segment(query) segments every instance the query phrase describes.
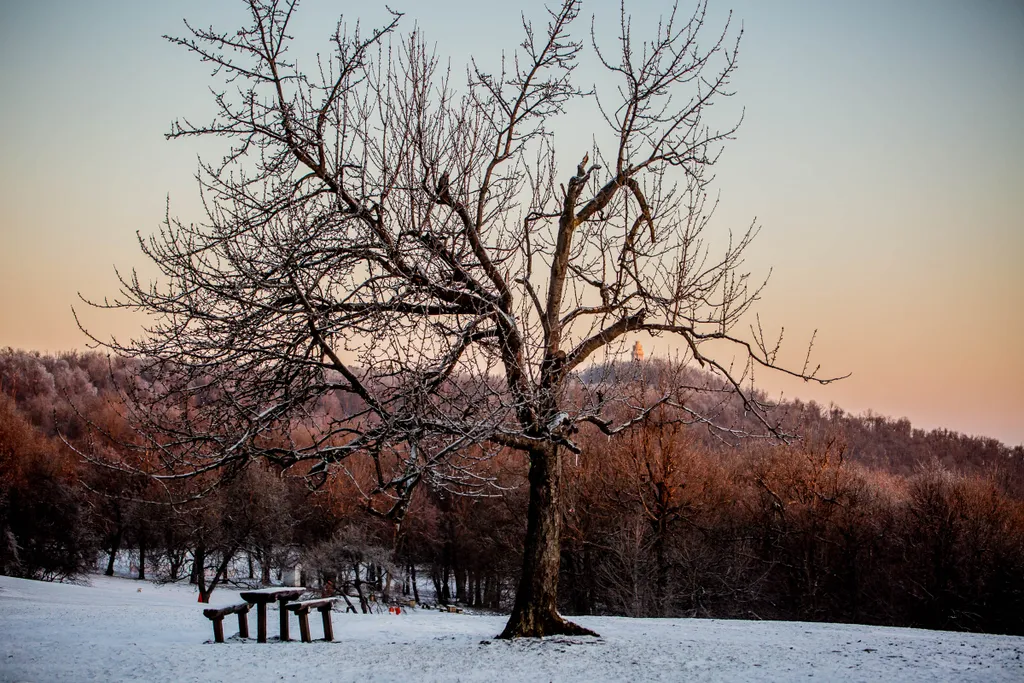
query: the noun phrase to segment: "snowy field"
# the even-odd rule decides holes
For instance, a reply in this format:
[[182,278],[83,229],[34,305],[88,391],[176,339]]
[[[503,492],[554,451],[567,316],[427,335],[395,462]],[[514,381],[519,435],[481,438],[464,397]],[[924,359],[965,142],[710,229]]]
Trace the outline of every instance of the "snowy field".
[[[594,617],[577,620],[602,634],[601,639],[565,638],[509,642],[493,640],[504,624],[504,617],[418,610],[403,615],[334,613],[335,643],[258,642],[238,640],[235,617],[225,619],[226,644],[212,644],[212,628],[190,587],[93,576],[88,585],[48,584],[0,576],[0,681],[346,681],[405,681],[756,681],[1024,681],[1024,638],[904,629],[825,624],[707,620],[665,620]],[[238,602],[236,591],[218,588],[213,597],[214,606]],[[310,618],[314,638],[323,635],[316,612]],[[271,637],[277,636],[277,611],[268,618]],[[290,631],[297,639],[299,626],[293,614]],[[250,614],[250,631],[255,636],[255,613]]]

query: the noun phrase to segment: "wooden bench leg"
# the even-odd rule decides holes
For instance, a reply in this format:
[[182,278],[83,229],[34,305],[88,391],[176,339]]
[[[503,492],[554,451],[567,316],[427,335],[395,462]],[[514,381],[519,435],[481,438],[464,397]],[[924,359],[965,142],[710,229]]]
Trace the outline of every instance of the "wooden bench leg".
[[290,640],[289,627],[289,616],[286,607],[287,600],[279,600],[280,618],[280,641],[285,642]]
[[259,643],[267,643],[267,604],[262,602],[258,603],[258,637],[257,639]]
[[249,638],[247,611],[245,612],[239,612],[237,615],[238,619],[239,631],[239,636],[243,638]]
[[327,606],[318,608],[322,616],[324,636],[324,640],[329,642],[333,641],[333,633],[331,611],[331,606]]
[[304,609],[297,612],[299,620],[301,641],[306,643],[311,642],[311,637],[309,623],[309,613],[308,609]]
[[217,617],[213,619],[214,639],[216,643],[224,643],[223,622],[223,617]]

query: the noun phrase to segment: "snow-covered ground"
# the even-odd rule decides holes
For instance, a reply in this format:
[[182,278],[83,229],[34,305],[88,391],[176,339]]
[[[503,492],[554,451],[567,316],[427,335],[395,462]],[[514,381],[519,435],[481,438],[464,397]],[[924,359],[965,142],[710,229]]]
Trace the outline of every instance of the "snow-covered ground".
[[[418,610],[400,615],[334,613],[335,643],[261,643],[229,637],[227,644],[211,644],[212,628],[189,586],[161,585],[121,578],[90,577],[88,585],[48,584],[0,576],[0,681],[402,681],[716,681],[1014,681],[1024,681],[1024,638],[831,624],[674,619],[581,618],[577,621],[603,634],[601,638],[556,638],[507,642],[492,639],[504,624],[504,617]],[[213,597],[214,606],[238,602],[236,591],[218,588]],[[236,634],[237,625],[232,616],[225,620],[225,635]],[[322,636],[317,613],[310,618],[314,637]],[[277,634],[277,613],[269,619],[271,637]],[[292,635],[298,636],[297,619],[292,615]],[[255,636],[255,614],[250,615],[250,630]]]

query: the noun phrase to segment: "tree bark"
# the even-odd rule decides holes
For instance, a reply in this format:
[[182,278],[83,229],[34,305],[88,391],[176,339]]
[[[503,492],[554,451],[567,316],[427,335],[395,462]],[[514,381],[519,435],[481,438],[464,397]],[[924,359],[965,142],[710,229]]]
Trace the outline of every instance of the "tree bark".
[[122,517],[119,506],[115,510],[116,530],[111,541],[110,554],[106,569],[104,573],[107,576],[113,576],[114,572],[116,557],[120,549],[124,534],[124,526],[122,521]]
[[199,602],[208,602],[208,595],[206,587],[206,569],[205,565],[206,555],[204,545],[199,544],[194,552],[193,569],[193,577],[199,591]]
[[561,477],[561,457],[558,447],[552,443],[530,452],[529,484],[530,488],[523,566],[512,613],[500,638],[539,637],[554,635],[583,635],[598,636],[595,632],[563,619],[557,611],[557,592],[559,577],[561,516],[560,501]]
[[117,554],[120,549],[121,542],[123,534],[120,528],[119,528],[112,541],[107,566],[104,573],[107,576],[114,576],[115,563]]
[[660,617],[668,616],[667,600],[668,588],[668,567],[665,543],[665,527],[663,519],[659,519],[655,525],[654,551],[656,568],[655,587],[655,614]]
[[205,561],[206,559],[205,546],[203,542],[198,542],[193,552],[193,560],[190,575],[190,584],[199,586],[201,591],[205,584]]
[[455,593],[455,602],[457,603],[468,604],[469,600],[467,598],[466,574],[463,568],[457,564],[454,568],[454,575],[456,588]]
[[417,579],[416,574],[415,563],[410,563],[410,576],[412,587],[412,591],[414,599],[418,605],[420,602],[420,598],[418,590]]
[[360,576],[360,566],[359,562],[353,562],[354,580],[354,586],[357,593],[361,609],[364,615],[370,612],[368,602],[362,589],[363,582]]
[[431,567],[431,578],[435,591],[435,603],[441,603],[442,601],[441,594],[442,596],[440,573],[436,561]]
[[447,559],[446,559],[442,569],[442,578],[440,600],[441,604],[447,605],[451,603],[450,588],[450,566]]
[[[225,581],[228,567],[238,549],[232,549],[223,551],[222,558],[211,582],[207,584],[203,581],[200,585],[200,602],[209,603],[211,595],[217,586]],[[201,574],[205,580],[205,571]]]
[[266,549],[261,551],[259,560],[261,571],[261,584],[264,586],[268,586],[272,585],[271,568],[271,551]]
[[186,558],[186,554],[187,553],[169,549],[167,552],[167,557],[169,569],[169,577],[171,581],[177,581],[180,577],[180,573]]
[[147,557],[147,550],[145,536],[144,534],[140,536],[139,545],[139,551],[138,580],[146,580],[146,573],[145,568]]

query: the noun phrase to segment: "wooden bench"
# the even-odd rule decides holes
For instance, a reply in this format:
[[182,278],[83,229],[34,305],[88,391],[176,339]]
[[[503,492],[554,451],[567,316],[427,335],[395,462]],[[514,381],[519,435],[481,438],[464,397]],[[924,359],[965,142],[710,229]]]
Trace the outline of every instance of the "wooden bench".
[[280,608],[280,641],[289,641],[289,630],[288,613],[285,608],[289,601],[295,600],[305,592],[305,588],[301,587],[294,588],[275,588],[240,592],[241,597],[249,604],[256,604],[258,609],[258,642],[263,643],[267,642],[267,605],[271,602],[279,602]]
[[218,609],[212,608],[204,609],[203,614],[213,622],[214,636],[215,643],[225,643],[223,627],[223,619],[230,614],[238,614],[239,636],[243,638],[248,638],[249,636],[247,615],[250,610],[250,604],[244,603]]
[[301,642],[312,642],[309,623],[309,613],[311,609],[317,609],[321,614],[325,641],[333,641],[333,632],[331,616],[332,607],[337,598],[324,598],[287,604],[286,609],[296,613],[299,619]]

